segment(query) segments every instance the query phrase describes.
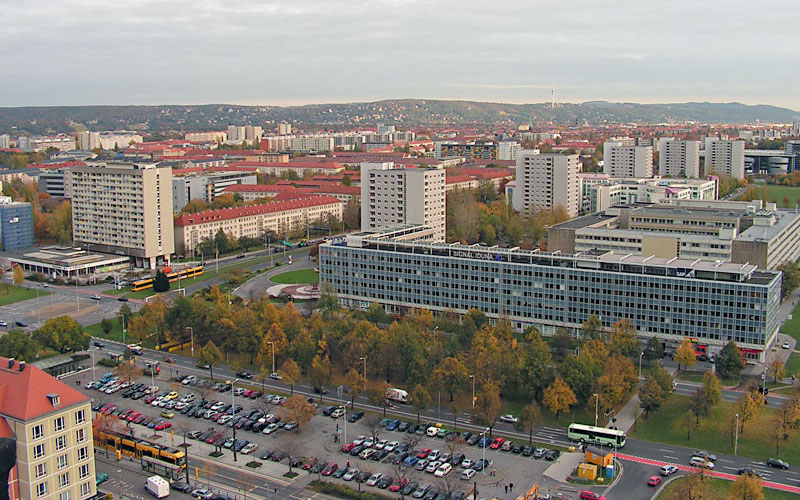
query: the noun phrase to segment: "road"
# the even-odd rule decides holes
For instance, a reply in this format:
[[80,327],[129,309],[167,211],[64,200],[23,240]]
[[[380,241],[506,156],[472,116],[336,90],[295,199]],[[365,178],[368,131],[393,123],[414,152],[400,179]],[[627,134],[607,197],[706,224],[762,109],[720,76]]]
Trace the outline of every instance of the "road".
[[[680,466],[686,466],[694,450],[690,447],[674,446],[628,438],[624,451],[626,465],[648,460],[660,463],[673,463]],[[787,486],[799,493],[800,472],[791,470],[785,471],[768,468],[764,463],[768,456],[756,461],[750,458],[718,454],[717,471],[734,475],[739,467],[750,467],[763,472],[767,483]],[[567,447],[571,445],[564,428],[541,426],[534,431],[534,440],[541,443]],[[644,483],[648,476],[658,474],[658,466],[638,464],[630,467],[624,482],[642,492],[650,490],[637,486],[638,482]],[[207,377],[208,371],[197,368],[193,359],[174,355],[176,362],[169,368],[178,372]],[[309,384],[301,383],[294,386],[294,392],[313,397],[325,403],[338,403],[335,388],[331,388],[330,394],[323,396],[314,393]],[[520,441],[527,441],[528,436],[513,429],[512,424],[496,423],[493,432]],[[387,414],[415,421],[417,417],[416,409],[403,405],[387,409]],[[483,431],[483,427],[470,423],[468,414],[455,415],[456,427],[460,430]],[[628,496],[626,486],[613,488],[608,500],[619,499],[648,498]],[[264,383],[265,389],[288,393],[290,388],[276,381],[269,380]],[[234,375],[227,367],[221,366],[214,369],[215,379],[233,379]],[[434,407],[420,413],[423,420],[436,422],[438,409]],[[379,412],[384,410],[368,403],[367,397],[357,397],[357,406]],[[147,350],[140,358],[144,361],[160,360],[164,356],[154,351]],[[124,348],[123,344],[107,342],[106,350],[121,353]],[[440,421],[445,424],[453,422],[453,415],[442,408]],[[695,384],[679,383],[677,391],[692,392]],[[724,398],[741,397],[740,393],[733,391],[725,391]],[[779,397],[770,395],[770,404],[777,404]]]
[[315,263],[308,258],[308,249],[292,252],[293,264],[286,264],[288,258],[282,253],[274,255],[276,262],[281,262],[283,265],[269,270],[252,278],[234,290],[236,295],[250,301],[257,300],[260,295],[266,292],[266,289],[273,284],[270,280],[272,276],[295,270],[311,269],[315,267]]

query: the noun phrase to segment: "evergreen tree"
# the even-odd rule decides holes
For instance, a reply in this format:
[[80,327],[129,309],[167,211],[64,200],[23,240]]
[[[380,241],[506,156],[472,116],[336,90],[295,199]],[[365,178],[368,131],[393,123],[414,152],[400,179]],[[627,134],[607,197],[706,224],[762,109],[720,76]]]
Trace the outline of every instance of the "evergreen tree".
[[158,270],[154,279],[153,283],[153,287],[154,291],[159,292],[164,292],[170,290],[170,283],[168,278],[162,270]]

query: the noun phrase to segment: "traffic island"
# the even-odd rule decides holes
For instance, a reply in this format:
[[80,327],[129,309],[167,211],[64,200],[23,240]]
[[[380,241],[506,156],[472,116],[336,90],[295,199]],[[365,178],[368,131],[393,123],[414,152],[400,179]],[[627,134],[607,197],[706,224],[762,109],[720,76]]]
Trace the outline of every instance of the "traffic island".
[[254,469],[258,468],[262,466],[262,463],[257,461],[251,461],[247,463],[246,466]]

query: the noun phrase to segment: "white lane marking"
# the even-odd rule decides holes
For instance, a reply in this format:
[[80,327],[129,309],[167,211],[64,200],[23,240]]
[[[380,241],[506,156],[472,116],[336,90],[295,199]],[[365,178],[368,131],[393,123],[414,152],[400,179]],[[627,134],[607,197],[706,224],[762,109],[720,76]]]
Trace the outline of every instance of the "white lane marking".
[[680,460],[677,457],[665,455],[664,458],[665,458],[677,461],[678,460]]

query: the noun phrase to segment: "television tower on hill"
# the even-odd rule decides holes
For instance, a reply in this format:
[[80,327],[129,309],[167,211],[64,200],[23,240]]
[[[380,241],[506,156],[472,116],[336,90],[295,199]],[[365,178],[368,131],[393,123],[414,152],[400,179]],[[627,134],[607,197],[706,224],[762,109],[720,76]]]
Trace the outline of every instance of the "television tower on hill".
[[551,109],[554,109],[555,105],[555,95],[554,84],[553,87],[551,89]]

